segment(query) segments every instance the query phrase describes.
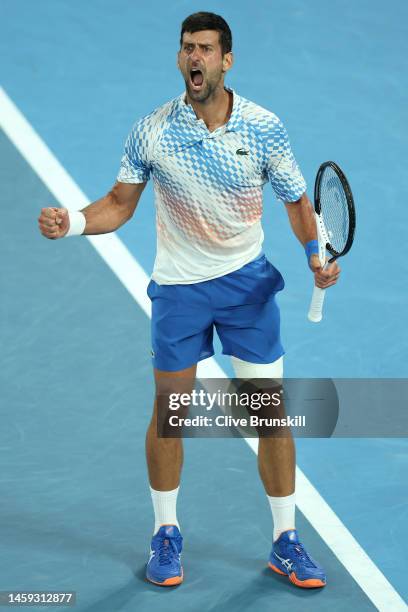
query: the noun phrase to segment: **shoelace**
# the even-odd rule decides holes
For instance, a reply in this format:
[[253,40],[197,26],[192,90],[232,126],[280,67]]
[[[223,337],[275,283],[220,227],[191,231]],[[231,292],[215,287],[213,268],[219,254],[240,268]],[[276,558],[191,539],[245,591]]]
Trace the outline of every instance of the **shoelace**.
[[174,556],[179,554],[179,552],[174,538],[166,537],[168,538],[163,538],[159,546],[159,552],[158,556],[160,565],[168,565],[172,563]]
[[305,566],[315,568],[316,566],[305,550],[302,544],[298,543],[296,544],[292,544],[291,547],[295,552],[296,556],[303,562]]

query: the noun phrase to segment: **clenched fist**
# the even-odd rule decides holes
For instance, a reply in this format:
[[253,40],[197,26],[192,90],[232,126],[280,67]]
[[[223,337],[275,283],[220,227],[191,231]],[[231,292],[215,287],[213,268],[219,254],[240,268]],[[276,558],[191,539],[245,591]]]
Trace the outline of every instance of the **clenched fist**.
[[41,210],[40,218],[38,218],[39,228],[44,237],[51,239],[56,239],[64,237],[69,229],[70,224],[69,219],[68,210],[64,208],[48,207]]

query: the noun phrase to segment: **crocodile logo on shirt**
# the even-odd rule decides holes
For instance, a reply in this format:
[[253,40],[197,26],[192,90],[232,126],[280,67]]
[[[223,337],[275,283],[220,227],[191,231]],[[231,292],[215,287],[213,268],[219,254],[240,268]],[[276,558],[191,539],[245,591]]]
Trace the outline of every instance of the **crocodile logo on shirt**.
[[239,155],[248,155],[249,153],[249,151],[243,148],[240,148],[236,150],[236,154]]

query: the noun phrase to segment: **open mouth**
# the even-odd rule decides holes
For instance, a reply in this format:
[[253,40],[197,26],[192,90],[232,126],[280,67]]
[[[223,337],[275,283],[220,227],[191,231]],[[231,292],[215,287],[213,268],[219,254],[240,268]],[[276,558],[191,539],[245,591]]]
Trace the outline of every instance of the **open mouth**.
[[198,89],[202,87],[203,81],[203,75],[200,69],[192,69],[190,72],[190,79],[193,86],[193,87]]

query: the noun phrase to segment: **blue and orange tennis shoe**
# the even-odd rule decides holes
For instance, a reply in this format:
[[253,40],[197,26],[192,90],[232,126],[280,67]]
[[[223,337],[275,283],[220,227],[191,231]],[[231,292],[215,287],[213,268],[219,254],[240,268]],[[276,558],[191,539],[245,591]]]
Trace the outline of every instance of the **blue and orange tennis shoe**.
[[174,586],[180,584],[183,580],[183,569],[181,565],[182,537],[177,526],[173,525],[162,525],[156,534],[152,537],[150,556],[147,564],[146,573],[147,580],[155,584],[162,586]]
[[326,586],[326,576],[324,571],[308,554],[299,540],[296,530],[287,530],[280,534],[279,538],[274,542],[268,564],[271,569],[279,574],[288,576],[291,582],[299,587],[306,588],[314,588]]

